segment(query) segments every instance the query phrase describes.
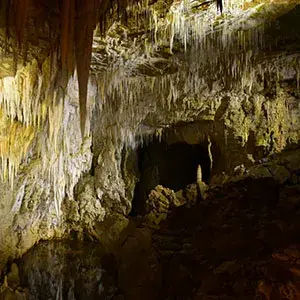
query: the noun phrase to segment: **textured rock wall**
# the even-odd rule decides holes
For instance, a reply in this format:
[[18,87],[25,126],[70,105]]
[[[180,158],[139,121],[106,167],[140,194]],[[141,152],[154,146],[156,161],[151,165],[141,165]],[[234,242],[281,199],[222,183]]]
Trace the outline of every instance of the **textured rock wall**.
[[[112,60],[106,71],[97,67],[99,53],[95,49],[89,88],[90,111],[96,105],[93,116],[90,114],[92,138],[82,140],[79,127],[77,82],[75,78],[71,78],[67,87],[57,87],[54,93],[48,93],[55,81],[55,71],[48,60],[41,68],[36,62],[18,71],[16,78],[5,78],[1,83],[1,105],[4,112],[0,119],[6,124],[17,122],[16,128],[5,127],[1,136],[2,169],[7,166],[8,177],[15,180],[11,189],[11,181],[1,184],[0,219],[0,271],[8,260],[19,256],[41,239],[59,238],[74,234],[81,238],[88,237],[102,241],[105,246],[109,247],[129,223],[124,217],[130,212],[135,185],[139,177],[136,161],[136,148],[161,135],[168,135],[169,140],[196,143],[209,136],[221,153],[213,165],[215,174],[224,171],[231,173],[236,165],[250,165],[267,155],[277,152],[299,141],[300,136],[299,77],[298,30],[289,35],[289,53],[283,52],[278,38],[278,47],[270,50],[254,43],[264,37],[256,27],[264,22],[264,16],[273,19],[283,5],[272,9],[251,9],[227,23],[222,34],[212,34],[209,25],[198,34],[194,32],[191,40],[184,38],[194,23],[180,23],[183,10],[175,5],[168,44],[163,33],[162,16],[155,27],[157,45],[145,54],[143,34],[134,41],[134,33],[114,24],[115,30],[122,29],[116,37],[113,30],[104,42],[95,35],[95,45],[101,44],[109,52],[99,57],[105,61]],[[222,23],[214,13],[215,21],[208,24],[222,29]],[[22,139],[8,139],[18,128]],[[212,10],[208,10],[204,21],[210,20]],[[269,33],[265,41],[272,38],[275,33]],[[229,24],[235,24],[231,33]],[[185,46],[190,50],[184,52]]]
[[[91,145],[91,139],[87,139],[82,143],[79,127],[78,101],[74,95],[77,88],[74,79],[70,79],[63,102],[61,98],[51,99],[52,104],[45,112],[48,120],[42,119],[40,124],[32,122],[32,137],[26,145],[26,153],[20,137],[12,132],[9,136],[3,129],[2,136],[5,143],[5,137],[10,136],[13,142],[9,142],[9,147],[1,147],[2,165],[7,164],[9,172],[6,179],[1,185],[1,208],[0,213],[2,221],[0,227],[0,271],[8,260],[21,255],[41,239],[50,239],[56,237],[63,237],[66,229],[61,207],[64,199],[74,199],[73,191],[81,174],[89,170],[92,162]],[[29,117],[35,119],[32,103],[27,104],[23,102],[23,106],[16,106],[20,111],[8,110],[15,105],[19,95],[23,90],[18,88],[18,82],[24,85],[25,78],[30,76],[25,70],[21,77],[17,74],[15,79],[9,78],[16,89],[9,92],[1,89],[1,99],[8,104],[4,105],[6,114],[1,118],[10,122],[10,113],[16,113],[16,115],[25,116],[23,109],[27,111]],[[14,116],[17,125],[26,129],[26,121],[21,120]],[[19,100],[24,102],[27,98],[23,95]],[[13,156],[14,151],[20,155],[16,157]],[[28,92],[34,87],[28,85]],[[90,101],[93,96],[91,88]],[[38,70],[30,70],[38,73]],[[31,107],[33,111],[28,111]]]

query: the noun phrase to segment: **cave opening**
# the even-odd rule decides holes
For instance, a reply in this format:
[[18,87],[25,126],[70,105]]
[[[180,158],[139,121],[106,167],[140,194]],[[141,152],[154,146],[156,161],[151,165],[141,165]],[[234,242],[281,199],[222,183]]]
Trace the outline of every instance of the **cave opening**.
[[146,146],[142,146],[137,150],[138,154],[138,164],[140,176],[140,179],[136,186],[132,206],[131,215],[134,216],[143,213],[146,200],[149,194],[158,184],[176,191],[184,188],[188,185],[196,182],[198,165],[201,165],[202,171],[202,179],[204,182],[208,182],[211,174],[210,165],[210,159],[207,145],[205,143],[201,144],[189,144],[185,142],[178,142],[169,144],[165,141],[160,142],[156,140]]

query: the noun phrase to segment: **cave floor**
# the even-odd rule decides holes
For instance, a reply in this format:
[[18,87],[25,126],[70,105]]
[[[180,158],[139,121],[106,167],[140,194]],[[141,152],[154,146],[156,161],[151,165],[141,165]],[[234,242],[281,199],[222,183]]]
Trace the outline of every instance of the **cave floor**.
[[208,201],[196,204],[192,209],[184,208],[179,208],[173,211],[167,220],[161,224],[161,228],[153,235],[153,243],[158,252],[162,267],[163,288],[160,295],[161,299],[300,299],[300,205],[300,190],[298,185],[290,185],[278,186],[274,180],[268,179],[247,179],[239,182],[229,184],[212,192]]
[[[155,229],[143,222],[141,217],[133,218],[131,222],[132,229],[113,254],[105,254],[92,243],[88,243],[83,246],[63,246],[64,250],[63,254],[57,252],[59,247],[52,244],[49,249],[43,243],[32,250],[19,263],[20,277],[28,288],[27,293],[31,294],[31,299],[212,299],[300,299],[300,175],[279,185],[273,178],[247,178],[211,189],[207,200],[197,202],[194,206],[173,208],[168,214],[167,218]],[[42,246],[41,255],[36,252]],[[48,290],[47,298],[44,294]]]

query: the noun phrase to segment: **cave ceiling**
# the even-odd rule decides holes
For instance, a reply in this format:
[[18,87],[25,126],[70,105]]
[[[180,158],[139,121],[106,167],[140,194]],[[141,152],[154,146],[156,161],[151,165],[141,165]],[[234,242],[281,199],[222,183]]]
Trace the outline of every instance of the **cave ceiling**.
[[[68,94],[70,84],[75,86],[74,80],[68,81],[75,73],[79,88],[73,98],[79,98],[81,130],[83,134],[89,108],[87,104],[88,80],[93,81],[93,87],[90,91],[102,106],[101,126],[107,131],[107,135],[115,135],[115,130],[131,139],[138,129],[146,132],[148,127],[156,129],[180,120],[180,112],[176,111],[177,119],[172,118],[170,106],[184,101],[189,108],[196,104],[195,109],[190,109],[188,120],[193,120],[194,115],[202,113],[202,101],[192,101],[206,97],[210,101],[208,90],[218,92],[219,86],[224,90],[236,89],[250,91],[258,78],[266,78],[272,81],[279,73],[288,78],[300,77],[299,59],[299,0],[254,1],[234,0],[224,0],[222,13],[217,1],[190,0],[174,1],[170,0],[144,1],[54,1],[1,1],[0,12],[0,46],[1,52],[0,79],[1,103],[5,117],[1,153],[4,158],[18,166],[28,151],[29,144],[39,136],[42,128],[48,137],[47,148],[56,149],[58,142],[53,138],[61,131],[62,141],[66,140],[67,130],[62,120],[63,114],[60,105]],[[11,138],[16,129],[20,137],[18,144]],[[162,114],[152,117],[151,111],[159,110]],[[11,121],[17,122],[12,128]],[[38,153],[45,151],[38,148]]]
[[[184,54],[189,51],[197,34],[203,38],[209,36],[225,27],[234,33],[263,25],[273,26],[273,36],[282,33],[276,26],[276,19],[293,9],[300,2],[296,0],[289,1],[279,0],[274,1],[266,0],[247,1],[243,0],[227,0],[224,4],[224,10],[221,14],[216,1],[191,0],[173,1],[154,0],[128,2],[124,1],[101,1],[87,1],[98,7],[97,16],[93,29],[96,28],[93,35],[92,54],[90,69],[95,74],[112,69],[125,68],[126,74],[136,75],[159,76],[165,74],[171,74],[178,71],[178,63],[187,58]],[[1,55],[0,78],[14,75],[17,68],[34,58],[42,62],[52,51],[57,51],[59,58],[57,64],[63,64],[64,49],[63,35],[64,25],[62,20],[68,18],[65,14],[63,5],[58,1],[47,1],[28,0],[24,1],[3,1],[0,7],[0,39]],[[75,27],[77,21],[81,18],[87,20],[91,14],[87,5],[86,10],[76,11],[76,21],[67,27],[73,26],[79,32],[81,27]],[[70,44],[67,55],[74,56],[76,51],[72,39],[68,36]],[[13,18],[19,15],[28,20],[16,22]],[[25,7],[27,2],[28,7],[24,17],[20,11]],[[12,5],[11,12],[7,13],[9,4]],[[19,9],[15,10],[13,5],[19,5]],[[84,22],[82,22],[81,30],[84,30]],[[16,28],[21,24],[24,28]],[[286,31],[281,29],[286,36]],[[11,21],[7,21],[10,15]],[[294,41],[288,41],[290,45]],[[81,9],[79,4],[77,10]],[[73,2],[68,0],[64,2]],[[201,55],[200,51],[197,55]]]

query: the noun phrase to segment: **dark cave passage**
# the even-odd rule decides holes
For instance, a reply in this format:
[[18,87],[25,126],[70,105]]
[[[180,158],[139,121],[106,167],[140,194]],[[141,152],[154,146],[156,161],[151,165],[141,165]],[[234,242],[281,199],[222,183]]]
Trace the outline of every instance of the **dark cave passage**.
[[210,165],[208,153],[206,148],[199,145],[190,145],[186,143],[178,143],[166,146],[162,155],[162,160],[159,165],[159,183],[166,187],[170,188],[176,191],[183,188],[188,184],[196,181],[196,176],[197,168],[199,164],[202,166],[203,176],[204,181],[208,181],[210,173]]
[[136,187],[135,194],[132,205],[132,215],[142,213],[144,205],[148,195],[152,189],[159,184],[176,191],[184,188],[189,184],[196,182],[197,170],[198,165],[201,165],[203,178],[203,181],[208,182],[210,175],[210,160],[207,145],[205,144],[189,144],[185,142],[179,142],[168,145],[165,141],[161,142],[155,141],[153,143],[138,149],[138,163],[140,175],[140,180]]

